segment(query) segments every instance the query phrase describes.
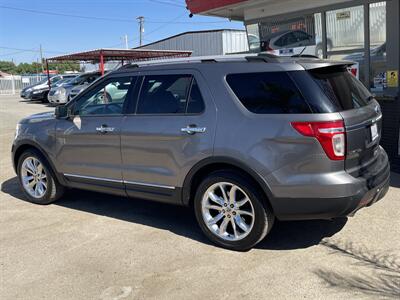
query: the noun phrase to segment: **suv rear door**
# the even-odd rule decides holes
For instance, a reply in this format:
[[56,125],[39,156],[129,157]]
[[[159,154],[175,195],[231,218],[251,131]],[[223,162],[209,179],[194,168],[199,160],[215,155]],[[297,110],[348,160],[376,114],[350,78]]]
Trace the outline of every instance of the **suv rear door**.
[[123,177],[128,195],[133,197],[148,198],[165,202],[180,203],[180,187],[182,187],[184,178],[193,165],[203,159],[212,155],[216,120],[216,109],[206,84],[198,71],[185,69],[173,71],[146,71],[138,82],[136,103],[132,103],[130,112],[123,120],[121,136],[121,146],[123,169]]

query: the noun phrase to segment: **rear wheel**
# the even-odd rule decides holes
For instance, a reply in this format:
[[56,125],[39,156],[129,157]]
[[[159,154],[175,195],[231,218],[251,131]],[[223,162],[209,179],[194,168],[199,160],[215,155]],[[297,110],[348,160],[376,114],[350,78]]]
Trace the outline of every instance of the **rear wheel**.
[[194,204],[196,217],[199,224],[202,230],[210,240],[222,247],[234,250],[243,251],[248,250],[264,238],[272,227],[274,221],[274,217],[270,209],[263,205],[265,200],[263,194],[255,188],[254,184],[238,173],[231,171],[219,171],[211,174],[203,180],[197,190]]
[[30,202],[38,204],[49,204],[60,198],[64,192],[64,187],[59,184],[46,159],[36,150],[31,149],[26,151],[20,156],[17,169],[19,181],[23,191]]

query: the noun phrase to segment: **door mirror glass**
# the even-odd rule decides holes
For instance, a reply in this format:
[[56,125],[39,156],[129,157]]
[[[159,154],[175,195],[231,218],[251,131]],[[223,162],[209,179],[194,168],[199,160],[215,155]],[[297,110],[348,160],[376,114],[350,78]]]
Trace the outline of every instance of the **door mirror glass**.
[[68,116],[68,111],[66,106],[64,105],[60,105],[55,108],[55,116],[57,119],[62,118],[64,118]]

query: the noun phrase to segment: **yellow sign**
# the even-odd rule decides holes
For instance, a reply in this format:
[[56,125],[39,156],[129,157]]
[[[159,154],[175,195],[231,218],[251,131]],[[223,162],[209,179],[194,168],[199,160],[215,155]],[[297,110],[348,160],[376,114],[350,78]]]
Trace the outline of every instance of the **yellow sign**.
[[392,71],[387,71],[386,77],[387,83],[387,87],[398,87],[399,83],[398,78],[398,70],[390,70]]

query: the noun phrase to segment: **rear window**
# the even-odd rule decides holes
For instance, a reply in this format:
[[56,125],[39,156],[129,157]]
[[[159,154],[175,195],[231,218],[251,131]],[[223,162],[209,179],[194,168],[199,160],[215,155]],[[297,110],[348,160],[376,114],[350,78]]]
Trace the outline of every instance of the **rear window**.
[[319,86],[330,101],[333,107],[336,112],[362,107],[367,105],[371,98],[371,94],[362,83],[346,70],[345,69],[339,70],[332,70],[328,68],[323,68],[310,71],[310,73],[313,79]]
[[257,114],[290,114],[311,113],[310,109],[306,102],[293,82],[287,72],[265,72],[263,73],[251,73],[231,74],[226,77],[227,82],[234,93],[243,105],[250,111]]

